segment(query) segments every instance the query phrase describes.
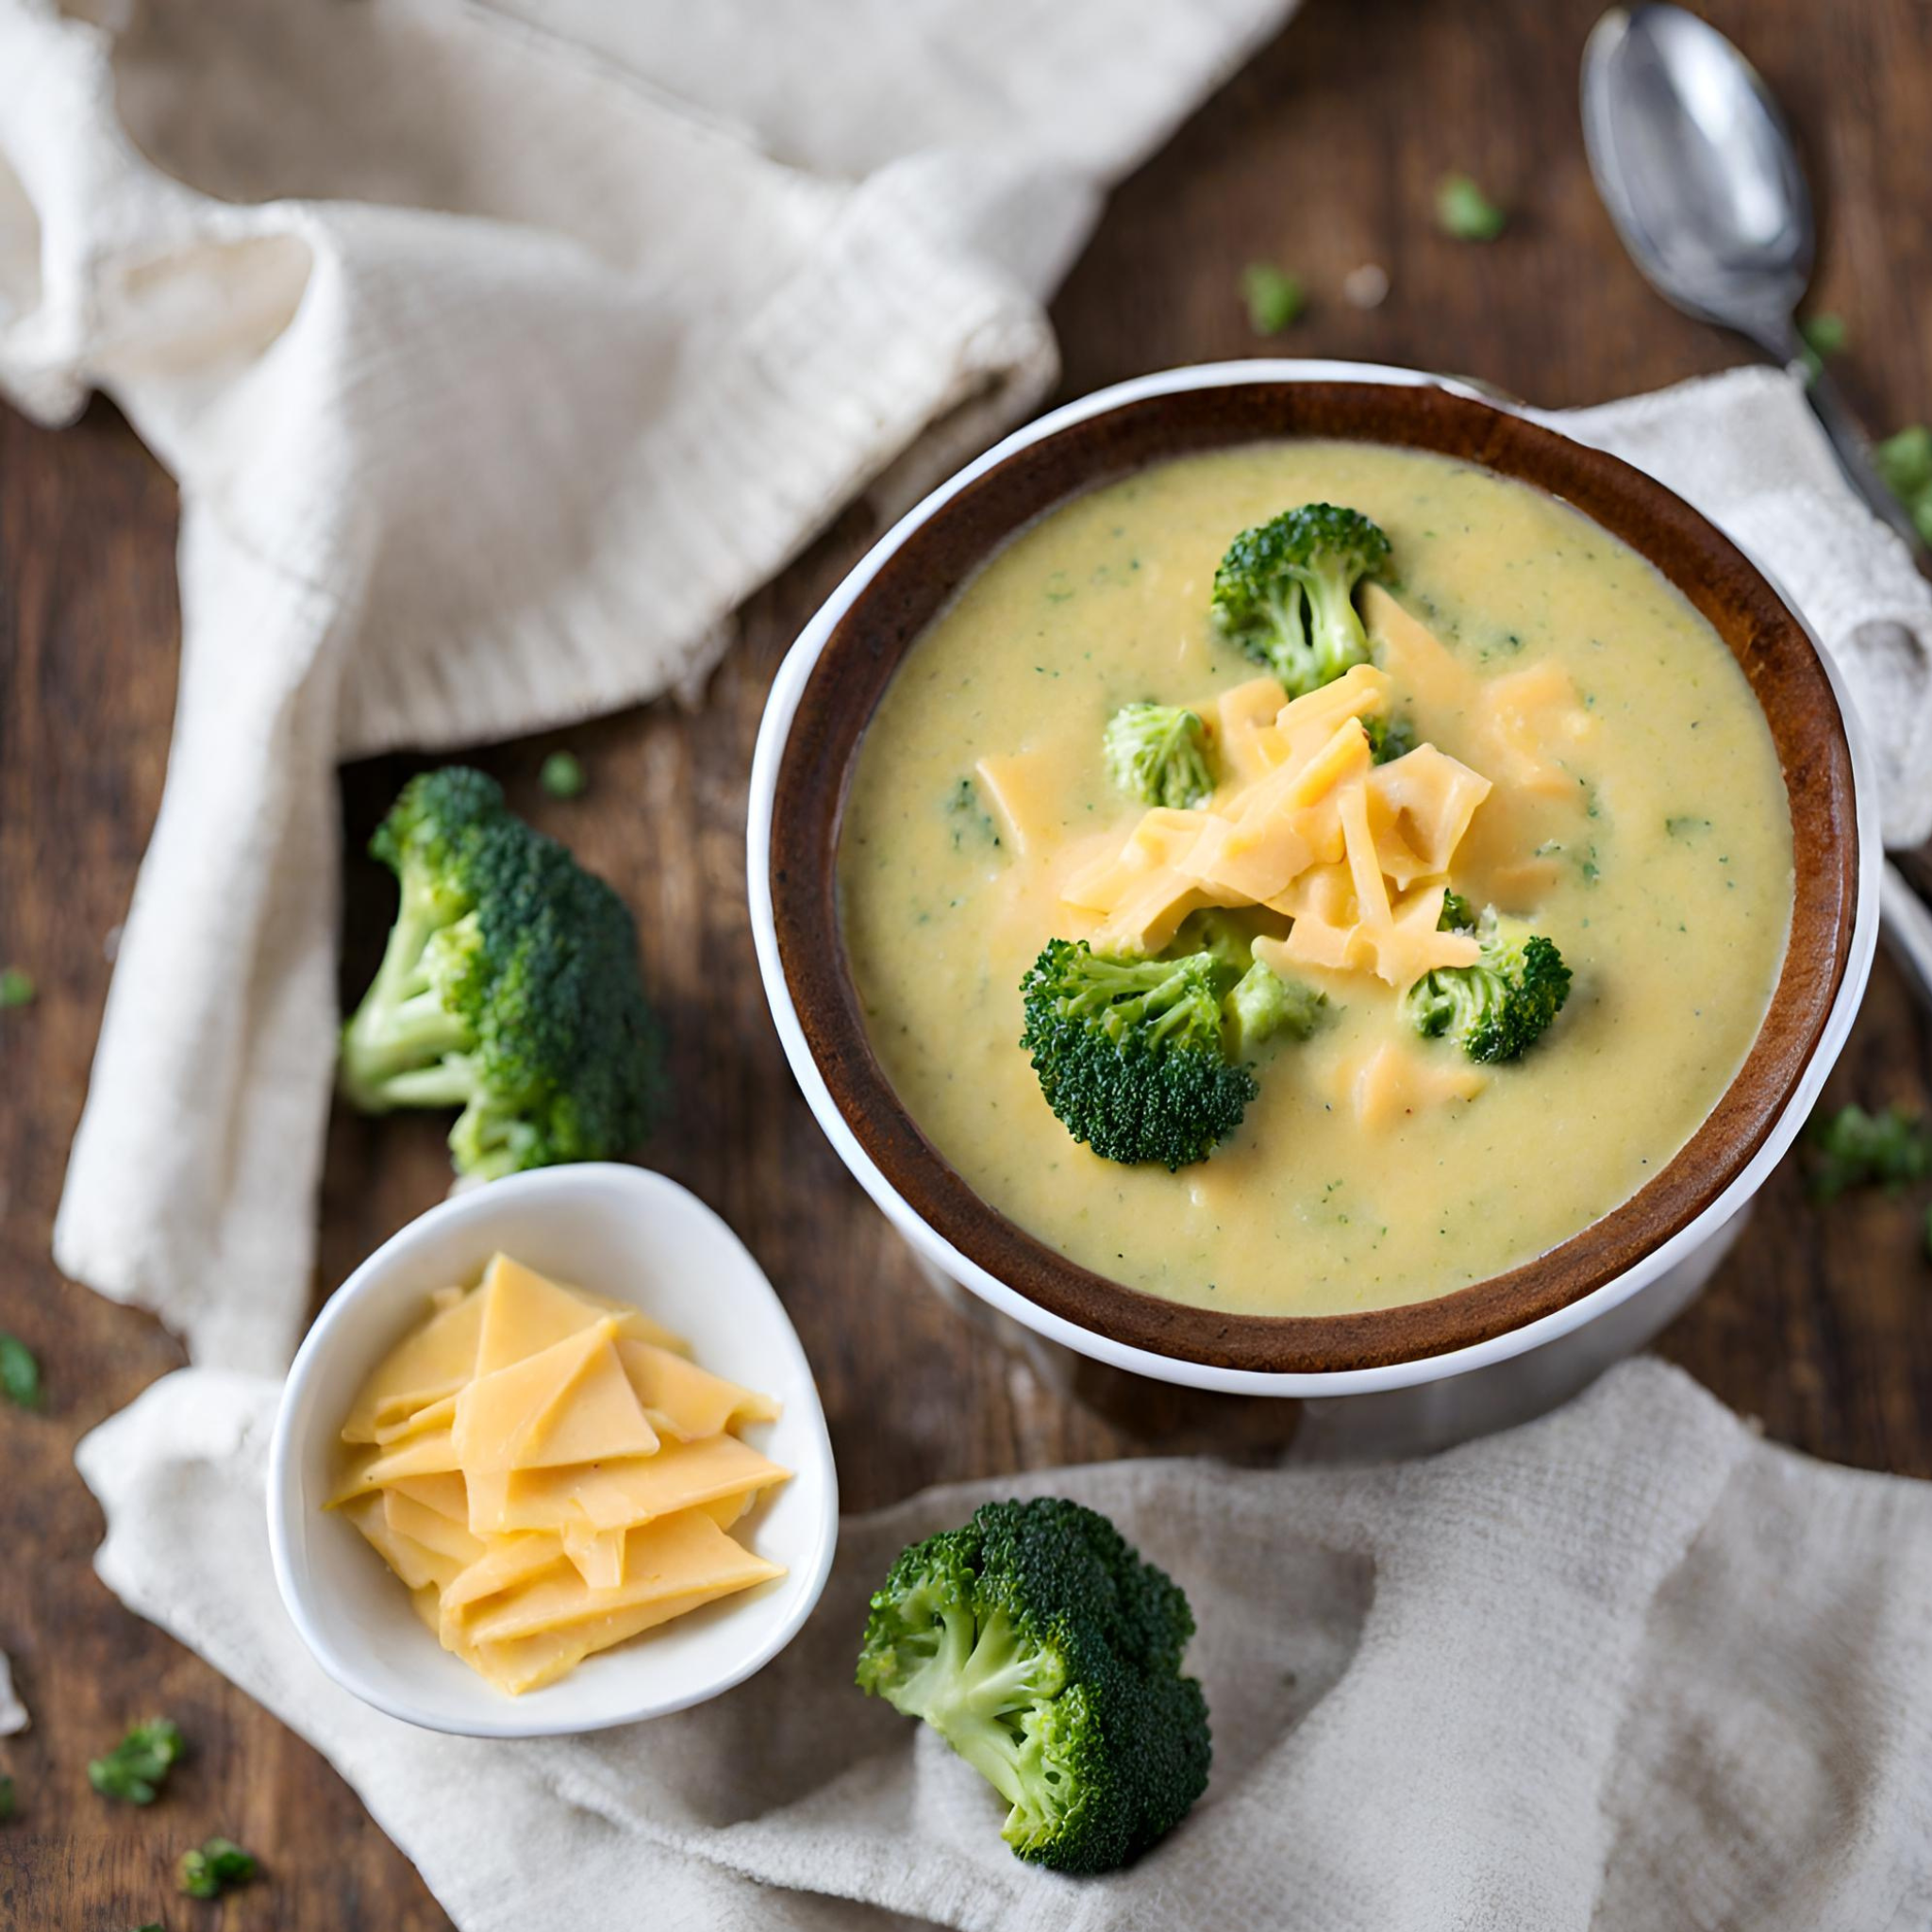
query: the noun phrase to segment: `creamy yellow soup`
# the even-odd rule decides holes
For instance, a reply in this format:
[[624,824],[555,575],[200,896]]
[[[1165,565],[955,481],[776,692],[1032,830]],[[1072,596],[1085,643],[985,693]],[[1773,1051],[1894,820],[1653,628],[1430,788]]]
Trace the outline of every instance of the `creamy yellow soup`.
[[[1344,442],[1253,445],[1163,464],[1059,508],[995,556],[906,658],[864,735],[840,839],[843,934],[875,1051],[910,1115],[983,1199],[1049,1245],[1110,1278],[1176,1301],[1246,1313],[1315,1314],[1384,1307],[1433,1297],[1514,1266],[1564,1241],[1632,1195],[1685,1144],[1737,1073],[1760,1025],[1787,943],[1792,891],[1792,835],[1774,744],[1744,677],[1713,630],[1652,566],[1573,509],[1529,488],[1444,458]],[[1022,976],[1049,937],[1084,938],[1095,921],[1061,901],[1071,864],[1120,846],[1144,810],[1108,783],[1100,748],[1106,720],[1135,699],[1187,705],[1211,719],[1216,694],[1256,678],[1257,667],[1214,635],[1208,613],[1215,566],[1234,535],[1297,503],[1345,503],[1374,518],[1391,538],[1390,603],[1362,597],[1378,659],[1396,675],[1393,708],[1424,740],[1495,781],[1449,867],[1455,890],[1524,917],[1559,946],[1575,977],[1566,1008],[1520,1061],[1479,1068],[1406,1025],[1398,990],[1365,973],[1296,969],[1328,1002],[1313,1038],[1270,1043],[1243,1124],[1206,1161],[1175,1171],[1105,1161],[1073,1140],[1045,1104],[1020,1040]],[[1490,693],[1510,675],[1540,665],[1568,694],[1562,727],[1537,747],[1563,777],[1535,790],[1507,782]],[[1425,689],[1404,690],[1398,632],[1442,647]],[[1024,809],[1012,818],[978,769],[1022,774]]]

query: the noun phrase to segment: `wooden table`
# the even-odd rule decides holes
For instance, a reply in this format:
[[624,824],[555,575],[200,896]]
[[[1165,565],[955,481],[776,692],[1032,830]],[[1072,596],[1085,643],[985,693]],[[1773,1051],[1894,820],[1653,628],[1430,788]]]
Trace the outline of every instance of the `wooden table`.
[[[0,953],[35,972],[40,1003],[0,1020],[0,1322],[41,1352],[52,1397],[45,1414],[0,1413],[0,1646],[14,1655],[35,1728],[0,1746],[23,1815],[0,1830],[0,1924],[86,1932],[151,1921],[307,1932],[417,1932],[447,1923],[410,1869],[318,1757],[199,1661],[113,1602],[88,1567],[102,1524],[70,1462],[75,1439],[183,1358],[156,1323],[61,1281],[48,1259],[51,1224],[109,974],[108,955],[162,791],[177,651],[173,488],[109,408],[57,436],[0,413]],[[1466,371],[1550,406],[1598,400],[1736,362],[1738,345],[1665,309],[1625,262],[1590,186],[1574,115],[1576,59],[1598,0],[1502,0],[1485,7],[1319,0],[1119,192],[1056,305],[1068,395],[1163,365],[1257,353],[1235,291],[1244,262],[1274,258],[1308,280],[1310,312],[1273,348]],[[525,808],[630,896],[674,1038],[679,1116],[648,1156],[724,1213],[781,1288],[822,1380],[848,1506],[866,1508],[932,1481],[1251,1437],[1253,1414],[1209,1415],[1154,1388],[1109,1421],[1055,1395],[935,1296],[827,1148],[791,1086],[759,990],[746,927],[742,796],[761,700],[787,643],[874,532],[857,508],[745,611],[742,636],[695,716],[664,705],[478,755]],[[1932,1474],[1932,1276],[1910,1204],[1869,1196],[1818,1210],[1787,1169],[1709,1293],[1663,1340],[1664,1352],[1784,1441],[1858,1465]],[[1713,0],[1707,9],[1748,46],[1802,130],[1828,223],[1817,304],[1849,319],[1845,384],[1874,426],[1932,415],[1932,359],[1915,322],[1932,304],[1932,241],[1922,167],[1932,29],[1917,0]],[[438,1123],[337,1118],[330,1127],[317,1299],[447,1183]],[[1928,1104],[1932,1071],[1924,1019],[1883,958],[1833,1094]],[[161,1804],[142,1813],[95,1798],[82,1768],[135,1718],[172,1713],[194,1744]],[[262,1853],[272,1880],[215,1909],[175,1900],[169,1868],[177,1850],[220,1828]],[[1517,212],[1507,239],[1486,248],[1451,242],[1431,227],[1432,184],[1451,167],[1469,170]],[[348,860],[345,991],[360,988],[388,919],[387,878],[356,855]],[[391,758],[345,772],[341,813],[353,856],[411,765]],[[584,758],[591,790],[569,806],[540,794],[537,765],[560,743]],[[1372,260],[1390,275],[1387,304],[1362,314],[1341,299],[1342,275]]]

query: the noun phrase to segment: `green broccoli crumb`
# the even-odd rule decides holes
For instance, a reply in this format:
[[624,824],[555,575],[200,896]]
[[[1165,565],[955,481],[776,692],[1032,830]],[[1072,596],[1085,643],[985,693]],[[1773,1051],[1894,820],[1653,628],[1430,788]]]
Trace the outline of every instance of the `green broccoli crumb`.
[[1923,540],[1932,544],[1932,430],[1923,424],[1908,426],[1875,445],[1873,454],[1879,475],[1906,508]]
[[1807,318],[1799,324],[1803,345],[1801,359],[1808,380],[1814,378],[1821,373],[1824,359],[1841,354],[1846,344],[1849,333],[1842,316],[1827,312]]
[[186,1745],[182,1733],[170,1720],[155,1719],[133,1726],[107,1757],[90,1761],[87,1768],[91,1786],[101,1795],[144,1807],[154,1802],[165,1783],[170,1771],[185,1753]]
[[1445,890],[1438,924],[1438,930],[1447,932],[1474,930],[1477,923],[1476,916],[1469,900],[1452,890]]
[[39,1361],[32,1350],[9,1333],[0,1330],[0,1394],[16,1407],[32,1409],[41,1406],[43,1392]]
[[994,820],[984,808],[976,780],[969,774],[960,778],[947,799],[945,808],[952,821],[952,841],[956,850],[963,848],[970,838],[998,848],[1002,843]]
[[1241,289],[1251,328],[1257,336],[1271,337],[1282,333],[1301,316],[1306,307],[1306,290],[1300,278],[1268,262],[1251,262],[1243,271]]
[[184,1896],[210,1901],[251,1882],[258,1874],[258,1863],[255,1857],[228,1839],[213,1836],[200,1847],[183,1853],[177,1864],[178,1889]]
[[1105,1516],[1063,1498],[988,1503],[961,1528],[933,1536],[904,1550],[871,1602],[856,1675],[860,1690],[927,1724],[994,1789],[1009,1808],[1001,1834],[1019,1858],[1062,1872],[1090,1874],[1114,1870],[1131,1861],[1180,1824],[1206,1786],[1212,1751],[1208,1715],[1199,1682],[1180,1669],[1195,1624],[1183,1590],[1133,1548]]
[[1816,1200],[1830,1200],[1857,1187],[1881,1186],[1893,1193],[1932,1173],[1932,1130],[1918,1112],[1896,1103],[1875,1115],[1852,1103],[1834,1113],[1814,1115],[1806,1136],[1816,1157],[1808,1177],[1809,1191]]
[[17,1816],[18,1803],[15,1780],[11,1775],[0,1775],[0,1823],[9,1822]]
[[1452,173],[1442,177],[1437,188],[1435,207],[1437,224],[1444,234],[1460,241],[1488,242],[1501,236],[1507,224],[1507,214],[1487,197],[1473,178],[1464,173]]
[[39,994],[36,980],[25,970],[17,966],[8,966],[0,970],[0,1009],[25,1008],[34,1003]]
[[1801,325],[1801,331],[1807,344],[1820,356],[1837,355],[1844,349],[1848,337],[1847,325],[1843,318],[1836,313],[1824,312],[1807,319]]
[[552,797],[561,800],[575,799],[585,791],[588,781],[584,767],[576,757],[566,751],[558,751],[544,758],[540,774],[540,782],[543,791]]

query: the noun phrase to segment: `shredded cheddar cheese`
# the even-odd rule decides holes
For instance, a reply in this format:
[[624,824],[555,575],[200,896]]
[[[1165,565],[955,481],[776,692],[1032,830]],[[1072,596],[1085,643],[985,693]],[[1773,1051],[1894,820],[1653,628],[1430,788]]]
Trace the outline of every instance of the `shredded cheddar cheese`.
[[1217,732],[1233,756],[1235,774],[1205,809],[1146,811],[1120,848],[1081,868],[1062,888],[1067,905],[1101,916],[1092,943],[1136,953],[1158,951],[1195,908],[1262,907],[1293,920],[1286,940],[1262,941],[1264,958],[1341,971],[1365,970],[1400,988],[1438,966],[1469,964],[1476,955],[1472,940],[1435,931],[1450,863],[1491,782],[1426,744],[1381,768],[1374,764],[1364,720],[1386,716],[1391,689],[1388,674],[1366,664],[1261,720],[1263,706],[1281,694],[1274,679],[1257,679],[1224,695],[1217,716]]
[[[1224,774],[1221,788],[1203,809],[1148,809],[1124,841],[1083,863],[1062,885],[1065,905],[1099,920],[1090,938],[1098,948],[1147,954],[1167,944],[1189,913],[1204,908],[1262,908],[1293,922],[1286,938],[1258,940],[1256,955],[1276,968],[1367,973],[1400,990],[1435,969],[1474,964],[1479,949],[1469,935],[1437,930],[1449,873],[1493,780],[1426,742],[1383,765],[1374,764],[1366,724],[1388,717],[1394,690],[1411,689],[1471,718],[1474,736],[1508,786],[1538,796],[1574,798],[1576,786],[1560,755],[1590,733],[1593,722],[1560,668],[1541,663],[1495,678],[1477,677],[1383,590],[1365,591],[1364,608],[1387,668],[1365,664],[1291,704],[1276,680],[1262,676],[1233,688],[1208,708]],[[1516,897],[1528,892],[1543,860],[1524,860],[1494,874]]]
[[783,1573],[726,1533],[758,1495],[789,1475],[731,1431],[777,1415],[775,1403],[691,1362],[677,1341],[634,1308],[554,1283],[499,1254],[475,1289],[441,1291],[429,1316],[370,1374],[342,1426],[346,1466],[330,1507],[341,1510],[396,1574],[444,1646],[512,1694],[554,1681],[593,1652]]

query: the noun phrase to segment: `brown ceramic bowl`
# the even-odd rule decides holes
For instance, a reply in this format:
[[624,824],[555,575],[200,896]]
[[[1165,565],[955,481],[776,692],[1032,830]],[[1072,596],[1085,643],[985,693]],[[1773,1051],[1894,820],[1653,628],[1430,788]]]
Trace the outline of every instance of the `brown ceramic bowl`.
[[[751,796],[751,884],[761,970],[795,1073],[843,1159],[928,1260],[1026,1325],[1106,1361],[1199,1386],[1276,1393],[1353,1392],[1453,1374],[1555,1339],[1681,1270],[1735,1214],[1796,1133],[1848,1028],[1869,965],[1875,929],[1876,841],[1869,804],[1863,813],[1846,715],[1822,651],[1761,571],[1701,514],[1644,474],[1460,387],[1408,373],[1342,364],[1247,363],[1169,373],[1084,400],[1018,433],[929,498],[874,549],[801,637],[775,685],[761,732]],[[1706,616],[1739,661],[1764,710],[1782,765],[1794,835],[1796,885],[1791,940],[1764,1025],[1741,1070],[1690,1142],[1635,1196],[1562,1244],[1508,1272],[1430,1301],[1383,1310],[1308,1317],[1240,1316],[1181,1306],[1124,1287],[1068,1260],[980,1200],[909,1119],[872,1052],[847,968],[836,897],[835,855],[849,776],[868,720],[904,655],[974,572],[1015,532],[1069,497],[1160,459],[1247,441],[1299,437],[1352,439],[1440,453],[1520,479],[1561,498],[1647,558]]]

